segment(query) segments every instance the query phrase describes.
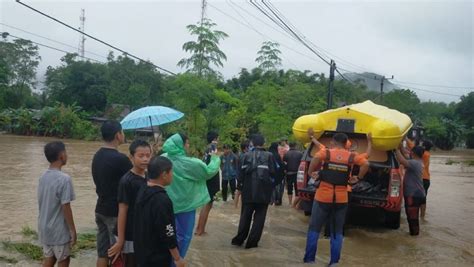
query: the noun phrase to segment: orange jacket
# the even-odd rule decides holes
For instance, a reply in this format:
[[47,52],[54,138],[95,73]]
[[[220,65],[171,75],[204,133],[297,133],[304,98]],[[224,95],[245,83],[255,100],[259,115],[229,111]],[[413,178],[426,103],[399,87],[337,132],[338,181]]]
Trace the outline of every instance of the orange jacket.
[[[315,196],[315,200],[325,203],[333,203],[334,197],[335,195],[335,203],[348,203],[348,192],[350,187],[346,185],[334,185],[322,180],[316,192]],[[363,165],[367,161],[366,154],[359,154],[355,152],[351,152],[345,149],[340,148],[329,149],[330,153],[330,162],[338,163],[343,164],[349,164],[349,158],[351,154],[354,154],[353,164],[359,165]],[[322,147],[316,155],[322,162],[326,160],[326,148]]]

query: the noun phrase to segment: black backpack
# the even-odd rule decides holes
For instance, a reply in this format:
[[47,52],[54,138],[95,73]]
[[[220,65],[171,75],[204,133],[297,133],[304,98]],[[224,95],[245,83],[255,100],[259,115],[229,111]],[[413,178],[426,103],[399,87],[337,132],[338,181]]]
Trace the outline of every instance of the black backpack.
[[247,153],[244,157],[243,164],[241,170],[247,175],[252,177],[252,179],[256,179],[266,183],[271,183],[272,181],[270,174],[270,164],[274,164],[270,160],[271,153],[259,150],[255,150]]

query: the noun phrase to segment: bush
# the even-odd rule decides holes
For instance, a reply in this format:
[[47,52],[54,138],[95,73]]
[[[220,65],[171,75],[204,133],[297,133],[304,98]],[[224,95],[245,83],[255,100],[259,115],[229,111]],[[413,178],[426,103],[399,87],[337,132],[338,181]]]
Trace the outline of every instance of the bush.
[[13,133],[24,135],[32,135],[53,136],[61,138],[71,138],[89,140],[96,140],[99,136],[99,132],[97,126],[84,119],[85,115],[80,112],[80,108],[74,105],[66,106],[63,104],[57,104],[52,107],[45,107],[38,111],[32,111],[27,109],[7,110],[0,113],[0,129],[8,130]]

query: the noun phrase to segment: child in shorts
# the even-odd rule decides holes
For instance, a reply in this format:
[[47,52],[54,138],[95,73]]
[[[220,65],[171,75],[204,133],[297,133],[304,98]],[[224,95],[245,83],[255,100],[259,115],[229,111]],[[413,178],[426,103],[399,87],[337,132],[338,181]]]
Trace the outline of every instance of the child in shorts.
[[43,249],[43,267],[53,267],[57,262],[59,267],[69,267],[71,247],[76,243],[76,230],[71,209],[70,202],[75,199],[75,195],[72,182],[71,177],[60,170],[67,163],[67,155],[64,143],[57,141],[48,143],[44,148],[44,154],[50,165],[47,171],[40,177],[37,191],[39,208],[38,225],[39,240]]

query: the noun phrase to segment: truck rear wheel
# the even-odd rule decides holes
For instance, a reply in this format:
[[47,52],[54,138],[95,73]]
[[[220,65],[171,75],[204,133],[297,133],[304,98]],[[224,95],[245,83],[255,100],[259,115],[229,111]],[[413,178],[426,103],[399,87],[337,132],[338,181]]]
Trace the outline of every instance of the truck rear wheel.
[[385,211],[385,226],[392,229],[399,229],[400,225],[400,215],[401,211],[395,212]]

